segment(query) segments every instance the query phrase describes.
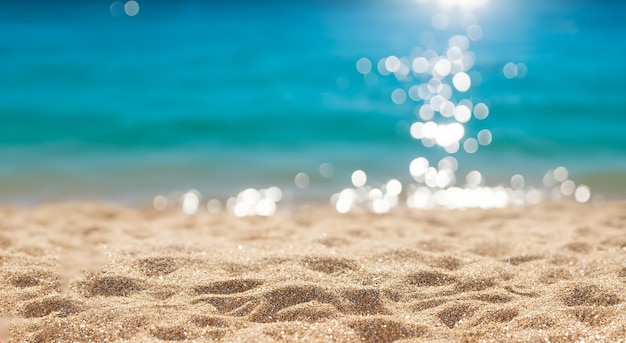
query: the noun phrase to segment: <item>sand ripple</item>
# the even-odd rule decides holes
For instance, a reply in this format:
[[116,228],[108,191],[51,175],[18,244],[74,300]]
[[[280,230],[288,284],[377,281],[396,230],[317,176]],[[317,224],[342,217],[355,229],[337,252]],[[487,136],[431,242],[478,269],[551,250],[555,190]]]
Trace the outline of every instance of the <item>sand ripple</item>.
[[238,219],[225,214],[189,217],[173,213],[160,213],[92,204],[50,205],[28,210],[6,208],[1,211],[0,238],[0,342],[10,342],[93,341],[206,341],[263,342],[286,341],[335,342],[454,341],[465,342],[498,341],[540,342],[617,341],[626,337],[626,247],[622,243],[626,233],[626,203],[609,203],[599,208],[574,204],[547,204],[532,208],[455,212],[438,211],[396,213],[387,217],[368,214],[337,215],[329,210],[314,208],[291,215]]

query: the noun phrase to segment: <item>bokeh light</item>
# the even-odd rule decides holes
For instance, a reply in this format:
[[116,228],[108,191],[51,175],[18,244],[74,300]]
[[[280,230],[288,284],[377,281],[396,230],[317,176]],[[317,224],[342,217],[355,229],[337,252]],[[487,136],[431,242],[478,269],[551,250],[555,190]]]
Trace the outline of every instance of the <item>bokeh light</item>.
[[[392,179],[379,187],[367,184],[367,175],[361,170],[353,171],[351,179],[353,188],[347,188],[331,196],[331,202],[338,212],[346,213],[356,209],[367,210],[376,213],[385,213],[398,206],[399,198],[404,198],[407,207],[419,209],[434,208],[464,209],[530,205],[553,199],[573,199],[579,202],[588,202],[592,197],[587,186],[577,185],[568,178],[568,171],[563,167],[558,167],[546,173],[539,187],[533,187],[524,175],[517,174],[510,176],[510,186],[487,186],[484,175],[478,170],[472,170],[465,175],[465,185],[457,185],[459,162],[453,155],[461,150],[469,154],[476,154],[480,147],[492,145],[494,137],[490,128],[478,128],[476,133],[474,123],[469,131],[466,126],[474,120],[484,120],[490,116],[490,109],[485,100],[476,99],[472,90],[483,80],[481,73],[472,70],[477,60],[475,53],[470,50],[472,42],[481,40],[485,34],[483,28],[472,14],[472,10],[486,4],[486,0],[438,0],[441,9],[431,16],[431,25],[436,31],[446,32],[455,25],[454,8],[466,14],[459,20],[464,32],[450,35],[445,46],[438,43],[438,33],[427,31],[419,35],[422,46],[415,47],[409,56],[389,55],[378,60],[376,68],[380,77],[394,77],[395,81],[409,83],[405,86],[396,86],[390,93],[391,103],[403,104],[410,100],[418,103],[414,106],[415,121],[407,125],[411,137],[421,142],[424,148],[440,148],[448,155],[433,164],[424,156],[415,157],[409,164],[409,173],[415,183],[403,184],[398,179]],[[519,62],[508,62],[501,68],[506,79],[523,78],[528,74],[526,64]],[[369,58],[363,57],[357,61],[357,71],[362,74],[372,73],[373,66]],[[424,4],[430,0],[420,0]]]
[[[484,78],[474,67],[483,63],[474,51],[474,45],[486,35],[483,28],[471,11],[486,4],[486,0],[420,0],[420,3],[435,2],[440,5],[429,19],[433,28],[415,35],[421,44],[404,55],[395,52],[379,56],[364,56],[356,60],[352,70],[365,84],[385,93],[381,98],[386,102],[409,108],[413,117],[399,126],[421,145],[416,146],[416,156],[408,163],[409,181],[404,181],[399,177],[376,184],[377,175],[372,170],[371,181],[363,169],[353,170],[340,191],[331,195],[330,203],[337,212],[366,211],[379,214],[387,213],[400,206],[412,209],[442,208],[447,209],[492,208],[533,205],[544,201],[567,200],[583,203],[592,201],[592,193],[588,186],[575,184],[565,167],[559,166],[545,173],[538,186],[532,184],[533,179],[518,173],[502,177],[499,183],[489,183],[486,177],[491,175],[470,165],[461,165],[477,158],[465,154],[482,154],[484,147],[494,144],[493,132],[486,125],[489,121],[479,122],[490,117],[489,99],[480,98],[475,90]],[[278,186],[265,189],[247,188],[223,203],[226,210],[236,216],[268,216],[275,213],[284,195]],[[216,214],[222,211],[222,201],[210,197],[203,206],[200,192],[192,190],[156,196],[153,200],[154,209],[161,211],[176,209],[191,216],[205,208],[208,213]],[[498,64],[495,72],[508,79],[523,79],[529,71],[525,63],[512,61],[502,65]],[[135,16],[139,11],[139,4],[133,0],[123,3],[117,0],[110,5],[111,15],[118,16],[122,7],[124,15]],[[317,175],[299,171],[292,180],[298,189],[308,188]],[[331,182],[336,172],[331,163],[322,163],[317,167],[323,182]],[[339,76],[337,84],[343,89],[349,89],[351,80],[349,76]],[[424,148],[438,150],[434,153],[420,154]],[[337,165],[339,175],[345,175],[347,170]]]
[[482,184],[482,176],[480,172],[475,170],[470,172],[466,175],[466,182],[469,188],[470,187],[476,187]]
[[137,1],[132,0],[128,1],[124,4],[124,10],[127,16],[135,16],[139,13],[140,7]]
[[476,24],[471,24],[467,29],[467,37],[473,41],[477,41],[481,39],[483,35],[483,31],[481,27],[480,26]]
[[305,173],[301,172],[295,175],[294,182],[297,187],[301,189],[304,189],[308,187],[310,182],[309,176]]
[[120,1],[115,1],[113,2],[112,2],[109,8],[111,15],[117,18],[122,17],[122,16],[126,15],[124,7],[124,3]]
[[462,72],[455,74],[452,81],[455,88],[460,92],[466,92],[470,89],[471,85],[471,79],[470,77],[467,73],[463,72]]
[[366,173],[362,170],[357,170],[352,173],[351,179],[352,183],[355,187],[361,187],[365,185],[367,181],[367,177]]
[[489,113],[489,109],[487,105],[483,103],[479,103],[475,105],[474,110],[474,115],[476,119],[482,120],[488,117]]
[[553,172],[553,176],[554,180],[558,182],[562,182],[566,181],[569,175],[569,171],[564,167],[562,166],[558,166]]
[[367,58],[363,57],[358,60],[356,64],[356,68],[358,72],[364,75],[370,73],[372,69],[372,65],[371,61]]
[[213,214],[217,214],[221,212],[222,210],[222,203],[217,199],[210,199],[209,201],[208,199],[206,206],[208,213]]
[[482,129],[484,130],[480,130],[477,136],[477,140],[480,145],[486,146],[492,143],[492,136],[491,131],[487,129]]
[[471,111],[467,106],[463,105],[458,105],[454,110],[454,116],[457,121],[461,123],[467,123],[471,118]]
[[412,64],[412,68],[414,72],[419,74],[423,74],[427,72],[429,68],[429,64],[428,60],[424,57],[418,57],[413,60]]
[[517,77],[518,75],[518,69],[517,65],[511,62],[508,63],[503,66],[503,72],[504,76],[508,79],[512,79]]
[[574,194],[576,187],[574,181],[570,180],[566,180],[561,184],[560,189],[562,194],[566,196],[570,196],[570,195]]
[[154,198],[153,203],[154,208],[159,211],[163,211],[167,209],[168,203],[167,199],[166,197],[162,195],[159,195]]
[[517,190],[521,190],[523,189],[525,184],[525,180],[523,176],[521,174],[517,174],[511,177],[511,185],[513,189]]
[[474,138],[469,138],[464,141],[463,146],[464,149],[467,153],[472,154],[478,151],[478,141]]
[[191,215],[195,214],[198,210],[200,202],[200,193],[196,190],[190,190],[183,195],[182,204],[182,211],[184,214]]
[[576,190],[575,193],[575,200],[581,203],[585,203],[588,202],[591,196],[590,188],[584,185],[579,185]]
[[398,88],[399,89],[396,89],[392,92],[391,97],[392,101],[396,104],[403,104],[407,100],[407,96],[406,92],[402,89]]

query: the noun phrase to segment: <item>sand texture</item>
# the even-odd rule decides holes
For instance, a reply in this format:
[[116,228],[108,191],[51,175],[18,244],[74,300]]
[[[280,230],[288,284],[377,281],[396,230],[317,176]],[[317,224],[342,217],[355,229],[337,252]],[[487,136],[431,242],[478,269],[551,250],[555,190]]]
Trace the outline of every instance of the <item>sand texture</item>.
[[626,202],[611,202],[598,206],[563,203],[494,210],[442,211],[397,211],[389,215],[356,214],[340,215],[327,208],[310,208],[265,218],[236,218],[227,213],[189,216],[98,204],[53,204],[30,209],[0,208],[0,342],[157,342],[161,341],[306,342],[447,342],[515,341],[528,342],[617,342],[626,338]]

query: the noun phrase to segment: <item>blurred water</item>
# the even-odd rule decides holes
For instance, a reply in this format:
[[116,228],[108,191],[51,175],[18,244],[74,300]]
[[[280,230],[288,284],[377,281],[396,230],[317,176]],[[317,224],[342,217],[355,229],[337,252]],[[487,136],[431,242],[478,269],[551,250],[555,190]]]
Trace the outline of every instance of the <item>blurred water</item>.
[[[139,12],[133,18],[122,12],[124,3],[22,2],[5,7],[0,17],[0,201],[14,203],[35,203],[52,200],[99,199],[137,203],[150,201],[154,195],[175,190],[197,189],[208,196],[224,199],[248,187],[280,186],[287,198],[327,200],[332,193],[350,185],[353,170],[365,170],[370,184],[381,184],[393,178],[405,183],[415,181],[408,164],[421,155],[434,163],[451,154],[458,160],[458,183],[463,183],[467,172],[478,169],[491,185],[508,183],[512,174],[523,173],[528,184],[540,184],[546,170],[565,165],[572,179],[612,198],[626,195],[626,66],[623,62],[626,4],[618,1],[491,1],[470,11],[454,5],[455,1],[360,1],[236,2],[139,2]],[[390,56],[414,58],[428,49],[445,55],[451,35],[468,35],[467,18],[480,27],[480,39],[469,41],[474,63],[468,72],[473,85],[468,92],[452,91],[451,100],[487,104],[490,115],[484,120],[467,121],[459,152],[449,154],[439,146],[429,148],[411,136],[410,126],[419,120],[414,109],[429,102],[422,99],[395,104],[391,93],[429,80],[414,73],[404,80],[377,72],[377,62]],[[463,141],[486,129],[492,134],[492,142],[471,155],[463,150]],[[363,56],[373,63],[373,71],[363,76],[355,65]],[[300,171],[308,176],[308,188],[300,190],[293,181]],[[511,62],[520,67],[517,77],[504,67]],[[333,172],[319,170],[322,163]]]

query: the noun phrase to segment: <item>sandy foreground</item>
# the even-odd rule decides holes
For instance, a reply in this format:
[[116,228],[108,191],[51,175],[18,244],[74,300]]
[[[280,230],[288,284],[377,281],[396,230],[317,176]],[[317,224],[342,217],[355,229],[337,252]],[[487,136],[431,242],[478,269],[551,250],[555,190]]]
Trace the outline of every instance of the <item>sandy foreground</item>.
[[229,214],[189,216],[98,204],[52,204],[32,209],[0,208],[0,342],[226,341],[243,342],[303,341],[328,342],[456,341],[591,342],[618,342],[626,338],[626,202],[610,202],[600,206],[565,203],[493,210],[445,211],[397,211],[389,215],[357,214],[340,215],[327,208],[310,208],[265,218],[236,218]]

